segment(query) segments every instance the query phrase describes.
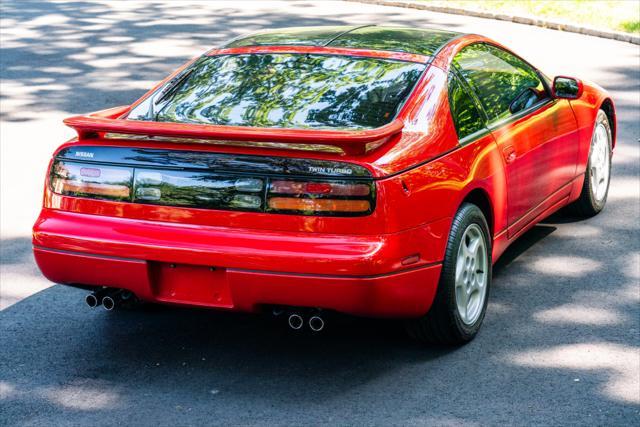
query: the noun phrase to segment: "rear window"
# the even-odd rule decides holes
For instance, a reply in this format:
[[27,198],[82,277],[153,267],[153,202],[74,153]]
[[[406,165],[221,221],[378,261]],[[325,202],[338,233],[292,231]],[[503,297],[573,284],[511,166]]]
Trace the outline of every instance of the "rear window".
[[393,120],[424,69],[424,64],[375,58],[297,54],[243,54],[204,57],[133,110],[127,118],[137,120],[240,126],[295,128],[363,129],[380,127]]

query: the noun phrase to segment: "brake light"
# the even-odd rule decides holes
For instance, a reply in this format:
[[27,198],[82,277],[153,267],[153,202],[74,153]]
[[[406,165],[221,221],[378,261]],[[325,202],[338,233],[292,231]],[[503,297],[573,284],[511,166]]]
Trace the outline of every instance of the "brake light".
[[64,180],[62,183],[62,189],[61,193],[72,194],[94,195],[120,199],[128,198],[130,194],[130,189],[126,186],[120,185],[92,183]]
[[81,164],[70,162],[56,162],[53,169],[51,177],[51,186],[54,192],[66,195],[117,200],[125,200],[130,198],[131,194],[131,184],[133,176],[133,171],[131,168],[103,166],[87,167]]
[[[308,176],[301,172],[289,178],[284,173],[272,174],[257,169],[255,173],[239,172],[203,166],[189,157],[191,168],[135,166],[97,163],[93,161],[56,159],[52,166],[50,177],[50,188],[55,193],[69,196],[145,204],[204,209],[216,209],[304,215],[337,216],[360,216],[370,214],[375,208],[375,183],[370,177],[358,176],[348,177]],[[339,170],[352,171],[345,166]]]
[[331,214],[338,215],[342,214],[351,215],[365,214],[372,211],[373,203],[373,186],[371,182],[336,180],[316,181],[286,180],[271,180],[268,193],[267,206],[269,211],[309,214]]
[[270,208],[274,210],[289,210],[315,212],[349,212],[353,213],[360,212],[368,212],[371,206],[368,200],[351,200],[329,199],[295,198],[271,197],[268,203]]
[[289,181],[279,180],[277,181],[272,181],[270,189],[272,193],[301,195],[302,194],[344,196],[366,196],[370,194],[370,186],[367,184],[337,183],[323,182],[311,182]]

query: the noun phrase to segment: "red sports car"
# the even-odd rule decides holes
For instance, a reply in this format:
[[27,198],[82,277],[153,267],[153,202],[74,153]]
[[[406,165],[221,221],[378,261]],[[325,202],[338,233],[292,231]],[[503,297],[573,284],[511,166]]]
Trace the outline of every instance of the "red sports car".
[[393,27],[362,26],[297,28],[255,33],[232,41],[188,62],[133,104],[64,120],[78,135],[63,145],[53,155],[44,191],[44,206],[32,232],[35,258],[43,274],[52,281],[91,290],[86,303],[110,309],[136,300],[241,311],[281,313],[293,329],[322,330],[327,312],[406,319],[409,333],[420,341],[461,344],[475,337],[486,311],[493,264],[513,241],[542,219],[566,205],[584,217],[597,214],[606,204],[617,121],[612,98],[599,86],[562,75],[551,79],[510,50],[485,37],[444,31]]

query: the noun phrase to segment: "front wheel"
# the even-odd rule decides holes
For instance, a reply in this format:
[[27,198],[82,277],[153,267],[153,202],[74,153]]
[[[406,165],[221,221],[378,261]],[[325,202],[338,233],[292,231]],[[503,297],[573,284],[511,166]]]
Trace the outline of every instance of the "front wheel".
[[443,263],[439,286],[431,309],[425,316],[407,322],[407,330],[412,337],[421,342],[452,345],[464,344],[474,338],[480,328],[485,315],[492,273],[491,244],[488,225],[482,211],[474,204],[464,203],[454,217]]
[[612,134],[609,121],[606,114],[603,110],[599,110],[596,119],[592,136],[588,162],[584,177],[584,181],[581,193],[578,199],[569,206],[569,212],[582,217],[590,217],[599,213],[605,206],[608,194],[610,180],[611,168]]

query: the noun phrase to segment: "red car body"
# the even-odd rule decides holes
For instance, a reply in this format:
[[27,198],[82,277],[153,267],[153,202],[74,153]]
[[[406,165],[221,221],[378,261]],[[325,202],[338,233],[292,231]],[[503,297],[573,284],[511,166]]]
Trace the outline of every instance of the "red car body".
[[[227,55],[264,52],[375,57],[429,64],[393,121],[383,127],[367,130],[335,130],[291,129],[142,122],[124,118],[130,110],[177,74],[179,69],[133,105],[67,119],[67,124],[77,129],[79,136],[62,145],[53,156],[57,158],[64,150],[92,154],[95,147],[118,147],[258,156],[339,162],[367,169],[375,189],[375,206],[369,214],[350,217],[249,212],[153,205],[70,196],[56,193],[47,177],[42,210],[33,230],[34,255],[40,270],[52,282],[94,288],[105,286],[129,290],[146,301],[254,312],[265,306],[317,307],[356,315],[411,318],[426,314],[436,294],[452,218],[464,201],[472,201],[482,209],[490,227],[494,263],[511,243],[540,220],[580,197],[595,118],[599,108],[608,112],[615,136],[615,113],[611,97],[595,84],[582,83],[581,96],[574,100],[556,98],[462,146],[459,142],[449,106],[447,78],[454,56],[465,46],[479,42],[499,46],[496,42],[477,35],[461,35],[448,40],[432,55],[359,46],[328,46],[323,43],[291,44],[285,40],[269,45],[253,45],[215,49],[206,55]],[[297,143],[337,146],[343,153],[296,150]],[[191,143],[189,138],[225,140],[234,144]],[[276,142],[284,145],[262,146],[241,141]],[[155,135],[163,138],[135,138],[130,135]],[[106,137],[106,132],[119,133],[120,138]]]

